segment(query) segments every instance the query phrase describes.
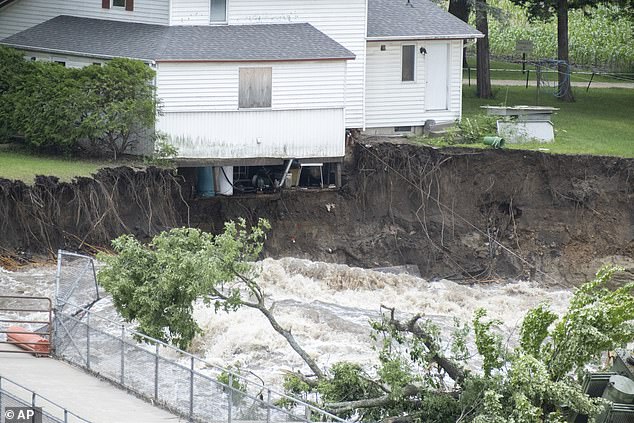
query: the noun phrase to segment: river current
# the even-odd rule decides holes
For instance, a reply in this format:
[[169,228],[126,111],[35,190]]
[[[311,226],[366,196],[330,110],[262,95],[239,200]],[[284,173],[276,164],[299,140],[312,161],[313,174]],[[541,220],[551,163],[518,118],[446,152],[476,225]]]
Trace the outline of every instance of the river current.
[[[397,275],[333,264],[290,258],[268,259],[258,263],[259,281],[266,295],[266,302],[282,326],[289,329],[309,354],[316,358],[320,366],[326,367],[340,361],[352,361],[364,364],[370,373],[377,362],[368,322],[380,318],[381,305],[396,308],[397,317],[405,318],[419,312],[436,323],[447,339],[454,325],[454,320],[471,321],[475,310],[482,307],[488,310],[489,317],[503,321],[500,330],[509,343],[513,343],[524,313],[541,302],[549,302],[553,311],[560,313],[567,307],[572,291],[567,289],[545,289],[534,283],[523,281],[482,285],[464,285],[446,280],[430,281],[407,275]],[[195,318],[205,332],[193,342],[192,351],[213,364],[223,366],[238,366],[245,372],[251,372],[268,384],[279,385],[286,371],[307,370],[306,366],[281,336],[272,329],[265,317],[256,310],[244,308],[232,313],[217,312],[201,303],[195,305]],[[37,266],[22,271],[12,272],[0,268],[0,293],[7,295],[33,295],[52,296],[54,290],[55,266]],[[119,320],[110,300],[104,297],[92,310],[111,319]]]

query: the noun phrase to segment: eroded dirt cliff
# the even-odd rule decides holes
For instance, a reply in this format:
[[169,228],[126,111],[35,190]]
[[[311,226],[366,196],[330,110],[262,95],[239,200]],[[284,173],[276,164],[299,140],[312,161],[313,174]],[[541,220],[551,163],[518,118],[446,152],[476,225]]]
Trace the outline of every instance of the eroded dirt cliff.
[[273,257],[292,256],[369,268],[416,264],[423,276],[476,282],[505,278],[533,278],[549,284],[576,284],[590,277],[603,262],[616,262],[634,271],[634,160],[608,157],[568,156],[509,150],[435,149],[413,145],[389,143],[356,144],[344,166],[344,186],[338,191],[284,191],[280,194],[200,200],[191,198],[191,181],[172,176],[169,171],[154,169],[139,171],[124,168],[103,170],[93,178],[81,178],[69,184],[41,176],[32,187],[0,179],[0,253],[51,253],[60,248],[92,250],[108,246],[111,239],[125,232],[144,238],[166,228],[188,224],[208,230],[219,231],[224,221],[242,216],[253,222],[262,216],[270,220],[273,228],[267,242],[265,254]]

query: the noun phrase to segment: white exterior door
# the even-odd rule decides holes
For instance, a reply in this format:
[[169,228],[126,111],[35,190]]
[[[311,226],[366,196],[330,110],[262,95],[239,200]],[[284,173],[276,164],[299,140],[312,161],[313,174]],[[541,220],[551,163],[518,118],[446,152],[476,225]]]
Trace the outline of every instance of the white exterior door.
[[426,62],[426,82],[425,105],[426,110],[448,110],[448,91],[449,69],[449,43],[441,42],[443,43],[429,43],[426,47],[427,53],[425,58]]

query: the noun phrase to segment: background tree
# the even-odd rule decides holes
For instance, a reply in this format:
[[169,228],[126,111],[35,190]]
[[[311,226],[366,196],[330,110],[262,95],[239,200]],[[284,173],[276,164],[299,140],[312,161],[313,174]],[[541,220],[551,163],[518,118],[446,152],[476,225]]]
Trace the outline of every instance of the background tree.
[[0,47],[0,119],[0,136],[22,136],[28,145],[35,148],[69,153],[77,150],[82,141],[91,140],[96,150],[112,152],[115,159],[141,139],[155,139],[154,126],[158,107],[153,80],[155,72],[142,62],[128,59],[114,59],[101,66],[92,65],[79,69],[65,67],[59,64],[42,61],[33,62],[24,60],[22,53],[5,47]]
[[536,19],[549,20],[556,16],[557,20],[557,58],[560,62],[558,65],[559,98],[564,101],[574,101],[574,97],[570,81],[569,37],[568,20],[568,10],[574,8],[581,8],[586,10],[600,3],[610,3],[619,5],[626,14],[631,14],[633,4],[631,0],[510,0],[514,3],[523,6],[526,10],[529,18]]
[[115,160],[122,154],[130,149],[133,144],[144,138],[151,138],[156,117],[158,104],[155,94],[155,86],[153,82],[155,73],[151,68],[140,61],[125,59],[114,59],[101,66],[91,66],[84,68],[82,75],[88,104],[81,125],[82,134],[93,142],[96,147],[105,149],[112,153]]
[[42,150],[69,153],[75,150],[81,137],[81,132],[80,128],[83,112],[87,106],[87,100],[80,79],[81,70],[75,69],[69,69],[59,64],[48,62],[34,62],[28,67],[31,71],[18,77],[16,89],[12,98],[14,108],[12,115],[13,128],[17,130],[18,134],[23,136],[29,146]]
[[[463,22],[468,23],[471,12],[472,0],[449,0],[448,12],[451,14],[462,20]],[[468,68],[466,45],[463,48],[463,67]]]
[[481,98],[493,98],[491,86],[490,69],[490,49],[488,23],[488,6],[485,0],[476,0],[475,4],[476,22],[476,29],[485,36],[476,40],[477,82],[476,95]]

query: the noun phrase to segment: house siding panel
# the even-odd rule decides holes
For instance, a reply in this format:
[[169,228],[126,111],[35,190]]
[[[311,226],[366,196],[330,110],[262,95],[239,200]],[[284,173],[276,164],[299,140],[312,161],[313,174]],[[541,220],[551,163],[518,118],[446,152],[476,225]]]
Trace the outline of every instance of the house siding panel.
[[103,8],[100,0],[18,0],[0,10],[0,39],[8,37],[59,15],[68,15],[93,18],[167,25],[169,17],[169,0],[136,0],[134,4],[134,11],[127,11],[121,7],[112,7],[108,9]]
[[305,62],[239,63],[159,63],[157,77],[158,95],[162,102],[164,112],[202,112],[238,109],[239,67],[272,67],[272,109],[293,109],[344,108],[346,61],[312,61]]
[[[158,63],[157,74],[158,95],[162,102],[163,115],[159,117],[157,128],[167,133],[171,141],[178,149],[180,157],[237,158],[310,158],[340,157],[344,155],[344,142],[345,128],[344,121],[345,61],[312,61],[308,62],[236,63]],[[272,67],[272,107],[268,109],[238,109],[239,67]]]
[[171,25],[208,25],[210,22],[210,0],[171,0]]
[[[433,119],[439,122],[450,122],[459,118],[461,111],[462,83],[462,40],[448,41],[369,42],[367,49],[368,55],[367,59],[368,63],[366,93],[366,127],[371,128],[380,128],[400,126],[421,126],[428,119]],[[448,99],[448,110],[438,111],[425,111],[426,62],[434,58],[419,54],[420,47],[425,47],[432,43],[450,43],[449,58]],[[416,44],[416,65],[414,82],[402,82],[401,77],[401,53],[402,45]],[[386,45],[386,50],[381,52],[381,45]]]
[[236,165],[241,159],[254,158],[323,158],[344,157],[345,151],[344,109],[333,108],[313,110],[247,110],[235,111],[166,113],[158,118],[157,129],[169,134],[171,144],[177,147],[181,158],[193,158],[236,159]]
[[284,23],[293,22],[308,22],[353,52],[356,56],[355,60],[349,61],[347,69],[346,106],[346,127],[351,128],[362,128],[364,124],[364,88],[366,44],[365,40],[367,15],[367,0],[313,0],[309,1],[285,0],[268,0],[265,5],[261,0],[228,0],[228,19],[230,24]]

